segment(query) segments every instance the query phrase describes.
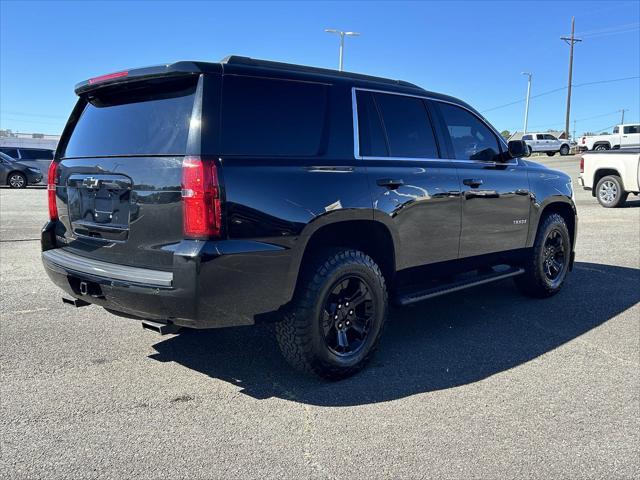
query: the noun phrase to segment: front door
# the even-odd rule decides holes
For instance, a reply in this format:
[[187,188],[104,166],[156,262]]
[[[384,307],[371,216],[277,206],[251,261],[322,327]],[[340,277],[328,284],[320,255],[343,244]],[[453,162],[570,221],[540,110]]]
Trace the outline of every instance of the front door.
[[528,229],[531,200],[526,167],[516,159],[505,160],[501,152],[500,142],[492,130],[478,117],[470,111],[456,105],[433,101],[434,108],[448,135],[449,155],[455,159],[462,193],[462,216],[460,246],[460,258],[469,257],[525,247]]
[[461,204],[458,177],[454,162],[440,157],[432,122],[425,101],[421,98],[403,95],[357,90],[357,104],[359,141],[359,155],[367,169],[374,210],[375,218],[388,226],[395,236],[397,245],[396,266],[399,270],[458,258],[461,221]]

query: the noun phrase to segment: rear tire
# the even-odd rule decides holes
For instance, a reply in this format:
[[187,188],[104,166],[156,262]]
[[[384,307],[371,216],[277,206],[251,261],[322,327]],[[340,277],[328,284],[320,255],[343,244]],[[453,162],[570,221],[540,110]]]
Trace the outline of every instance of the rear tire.
[[296,369],[315,374],[328,380],[338,380],[353,375],[364,367],[377,347],[387,315],[387,292],[384,278],[377,264],[368,256],[362,252],[350,249],[334,249],[321,252],[304,270],[291,307],[285,315],[284,319],[276,324],[276,337],[284,358]]
[[624,205],[628,196],[628,192],[625,193],[620,176],[611,175],[601,178],[598,182],[596,188],[596,196],[600,205],[606,208],[616,208]]
[[599,144],[595,146],[594,146],[593,150],[596,151],[605,151],[610,149],[609,145],[607,144]]
[[514,279],[519,290],[526,295],[538,298],[544,298],[552,296],[559,292],[563,285],[569,269],[571,254],[571,242],[568,229],[565,220],[561,215],[553,213],[541,219],[532,251],[525,263],[525,273]]
[[555,154],[555,152],[546,152],[549,157],[553,157]]
[[25,175],[19,172],[14,172],[9,175],[7,180],[7,184],[12,188],[16,189],[27,188],[27,179]]
[[531,146],[527,146],[528,152],[528,156],[531,156],[533,152],[533,151]]

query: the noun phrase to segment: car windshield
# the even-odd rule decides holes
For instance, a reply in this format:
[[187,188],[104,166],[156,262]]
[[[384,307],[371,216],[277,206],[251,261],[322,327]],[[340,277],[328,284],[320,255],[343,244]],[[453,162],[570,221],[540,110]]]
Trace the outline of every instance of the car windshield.
[[4,153],[0,152],[0,159],[1,159],[6,162],[14,162],[15,160],[11,157],[8,155]]

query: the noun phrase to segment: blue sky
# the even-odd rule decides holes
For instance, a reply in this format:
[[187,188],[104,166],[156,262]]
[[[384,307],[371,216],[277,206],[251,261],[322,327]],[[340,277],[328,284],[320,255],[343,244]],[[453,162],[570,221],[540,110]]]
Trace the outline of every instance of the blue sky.
[[[619,121],[619,109],[626,108],[625,120],[640,122],[640,1],[565,2],[232,2],[34,2],[2,1],[0,9],[0,128],[29,132],[60,133],[75,101],[73,84],[90,77],[127,68],[183,60],[203,60],[216,61],[230,54],[335,68],[338,60],[338,37],[322,32],[327,27],[362,32],[360,37],[346,40],[345,70],[408,80],[428,89],[460,97],[479,109],[499,129],[522,129],[524,101],[502,108],[493,108],[525,98],[526,80],[521,71],[533,72],[532,96],[566,86],[569,47],[558,38],[570,31],[571,15],[576,16],[576,33],[585,39],[575,47],[574,85],[636,76],[630,80],[575,87],[572,102],[572,119],[577,119],[577,134],[590,130],[604,130]],[[566,90],[560,90],[531,100],[529,129],[564,128]]]

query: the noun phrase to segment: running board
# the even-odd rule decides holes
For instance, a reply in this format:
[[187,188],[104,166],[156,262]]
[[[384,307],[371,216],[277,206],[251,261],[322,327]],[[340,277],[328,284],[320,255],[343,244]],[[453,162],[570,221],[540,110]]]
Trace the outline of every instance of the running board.
[[492,282],[501,280],[523,274],[525,269],[512,267],[506,270],[475,275],[474,277],[438,285],[430,288],[418,288],[409,291],[405,290],[398,294],[394,300],[397,305],[404,306],[442,295]]

